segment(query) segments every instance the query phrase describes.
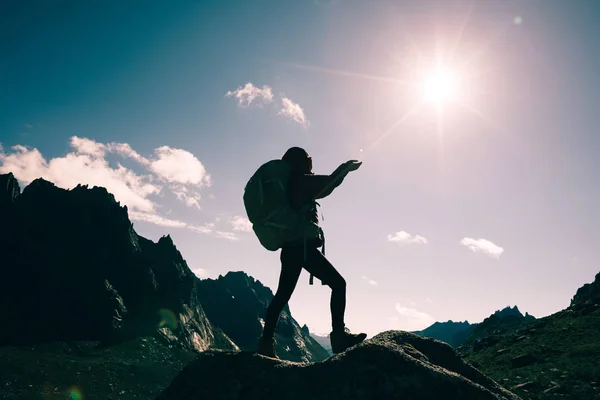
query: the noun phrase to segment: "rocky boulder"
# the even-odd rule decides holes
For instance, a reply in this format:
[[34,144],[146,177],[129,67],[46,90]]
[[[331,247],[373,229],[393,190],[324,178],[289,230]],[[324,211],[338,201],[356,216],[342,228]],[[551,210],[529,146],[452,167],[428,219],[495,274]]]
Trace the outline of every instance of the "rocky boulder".
[[400,331],[389,331],[380,334],[346,351],[322,362],[306,364],[275,360],[245,352],[224,352],[210,351],[201,354],[185,368],[156,400],[195,399],[328,399],[373,399],[377,398],[466,400],[519,399],[519,397],[500,386],[467,363],[448,345],[439,341]]

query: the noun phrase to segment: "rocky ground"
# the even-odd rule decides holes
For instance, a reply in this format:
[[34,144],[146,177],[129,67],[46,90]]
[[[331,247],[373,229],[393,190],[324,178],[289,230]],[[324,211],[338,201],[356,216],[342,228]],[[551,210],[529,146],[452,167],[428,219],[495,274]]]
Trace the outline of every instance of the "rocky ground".
[[0,399],[21,400],[43,399],[48,400],[136,399],[141,400],[154,399],[171,381],[196,354],[191,352],[171,346],[152,337],[137,339],[110,347],[99,347],[99,342],[56,342],[42,345],[20,346],[0,346]]
[[472,346],[459,348],[465,359],[477,366],[484,373],[526,399],[537,400],[554,399],[587,400],[600,399],[600,310],[595,304],[582,308],[571,308],[541,319],[526,322],[512,331],[499,331],[474,342]]
[[201,354],[187,366],[157,400],[202,399],[311,399],[318,400],[395,398],[400,399],[490,400],[494,399],[519,400],[517,396],[503,388],[464,361],[448,344],[402,331],[388,331],[380,334],[342,353],[316,363],[298,363],[277,360],[245,352],[208,351]]

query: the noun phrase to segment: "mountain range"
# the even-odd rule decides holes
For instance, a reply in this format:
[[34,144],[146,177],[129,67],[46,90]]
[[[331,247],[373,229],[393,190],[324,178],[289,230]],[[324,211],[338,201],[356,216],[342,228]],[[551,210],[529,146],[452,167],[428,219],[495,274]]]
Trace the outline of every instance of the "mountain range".
[[386,331],[343,353],[332,357],[328,338],[312,333],[294,319],[288,306],[283,312],[276,332],[277,350],[282,360],[273,360],[253,353],[262,330],[264,314],[274,293],[260,282],[242,271],[232,271],[215,279],[197,279],[168,234],[154,242],[137,234],[125,208],[105,188],[78,186],[68,191],[42,179],[36,179],[22,191],[12,174],[0,175],[0,264],[5,284],[0,294],[0,314],[5,322],[0,332],[0,398],[79,398],[134,399],[199,397],[211,392],[213,398],[248,398],[276,394],[281,398],[372,398],[374,393],[379,397],[504,399],[591,398],[597,394],[600,320],[600,275],[577,291],[569,308],[539,320],[513,306],[500,310],[479,323],[442,321],[418,332]]
[[499,329],[505,329],[511,324],[519,323],[523,320],[536,319],[527,312],[523,315],[517,306],[512,307],[508,306],[501,310],[498,310],[485,319],[480,323],[474,323],[472,324],[467,321],[457,322],[450,320],[446,322],[436,322],[430,326],[420,331],[414,331],[413,333],[426,337],[437,339],[445,342],[454,347],[458,347],[467,341],[472,341],[478,338],[487,336],[492,331]]

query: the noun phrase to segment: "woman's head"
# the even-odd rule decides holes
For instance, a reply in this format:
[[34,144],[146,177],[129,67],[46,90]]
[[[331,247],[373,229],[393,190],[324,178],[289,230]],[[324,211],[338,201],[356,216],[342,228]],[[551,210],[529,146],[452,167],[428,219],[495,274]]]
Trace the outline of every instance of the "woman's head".
[[286,161],[291,165],[293,169],[301,173],[312,173],[312,159],[307,152],[303,149],[299,147],[292,147],[286,151],[282,158],[282,160]]

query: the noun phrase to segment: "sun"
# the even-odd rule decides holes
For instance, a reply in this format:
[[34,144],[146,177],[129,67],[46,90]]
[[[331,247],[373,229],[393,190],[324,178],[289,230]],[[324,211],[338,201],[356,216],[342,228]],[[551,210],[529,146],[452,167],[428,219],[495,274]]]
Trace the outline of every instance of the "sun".
[[459,82],[458,75],[450,69],[442,66],[439,66],[425,75],[421,84],[421,93],[424,101],[440,106],[444,105],[444,104],[458,99],[459,91]]

